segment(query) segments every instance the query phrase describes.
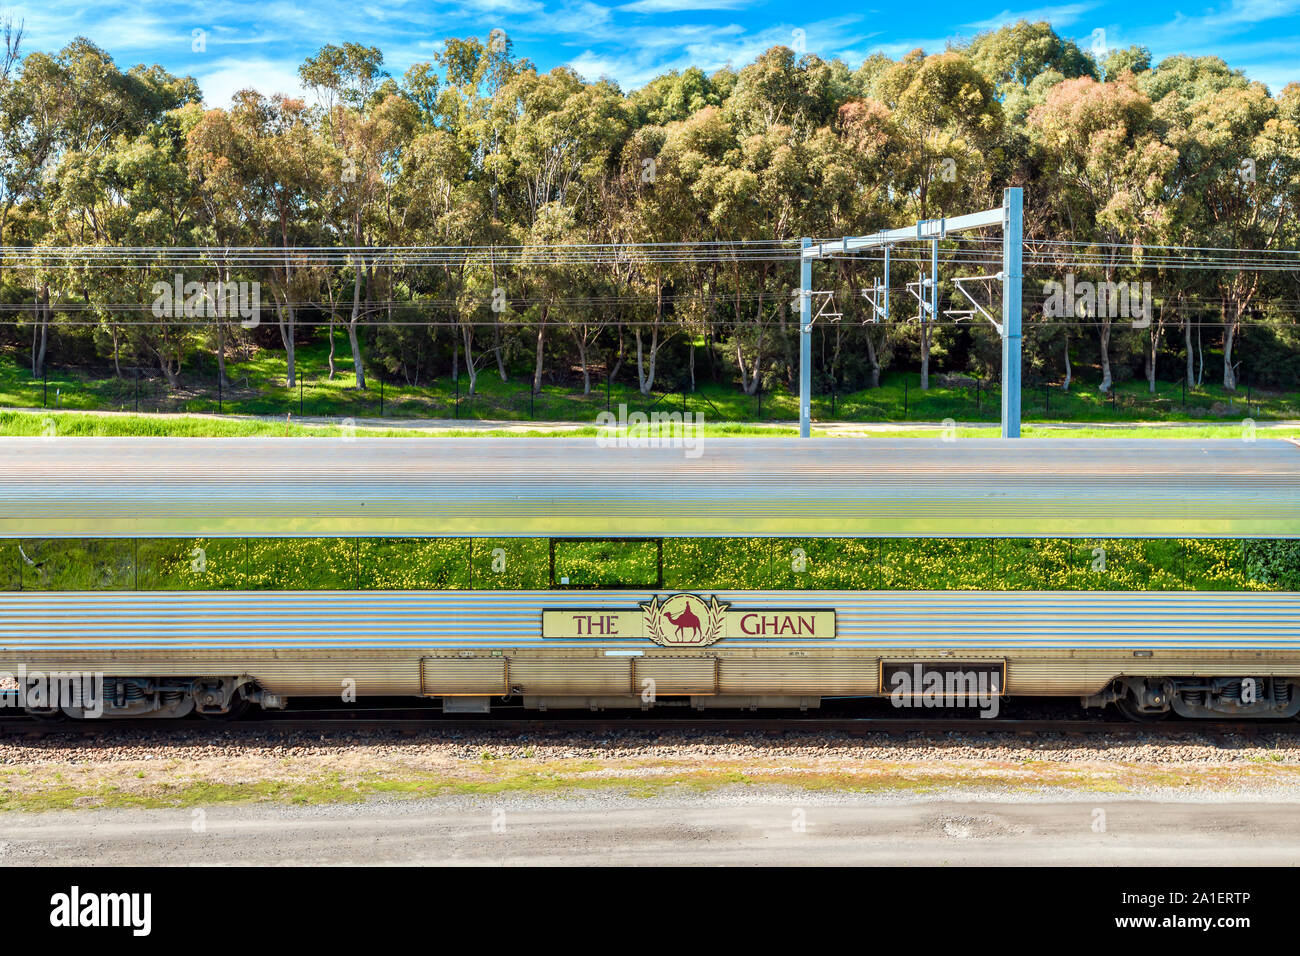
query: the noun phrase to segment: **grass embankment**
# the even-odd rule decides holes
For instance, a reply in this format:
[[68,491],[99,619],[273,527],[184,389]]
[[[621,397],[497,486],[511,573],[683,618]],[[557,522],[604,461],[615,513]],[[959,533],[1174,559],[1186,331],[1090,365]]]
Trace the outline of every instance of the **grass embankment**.
[[982,748],[990,753],[918,756],[905,745],[835,744],[798,748],[795,741],[764,741],[742,756],[628,744],[617,756],[595,748],[582,757],[558,757],[553,751],[574,747],[484,749],[478,754],[448,754],[438,743],[386,741],[381,747],[347,740],[310,744],[289,757],[269,752],[265,743],[251,743],[240,756],[53,762],[49,754],[9,755],[16,761],[0,771],[0,810],[40,811],[94,808],[173,809],[255,803],[319,805],[381,798],[539,796],[610,790],[640,797],[778,786],[787,790],[872,795],[923,795],[955,790],[1031,793],[1048,789],[1087,795],[1142,795],[1161,790],[1240,793],[1255,788],[1293,788],[1300,777],[1300,754],[1295,745],[1263,746],[1183,763],[1145,761],[1138,755],[1116,761],[1098,744],[1093,755],[1063,757],[1003,744]]
[[[493,427],[477,426],[457,427],[440,424],[388,426],[363,420],[336,420],[308,423],[289,415],[282,419],[261,419],[224,416],[9,410],[0,412],[0,437],[201,437],[224,438],[287,437],[520,437],[595,438],[601,431],[594,425],[549,425]],[[1024,438],[1189,439],[1241,440],[1252,435],[1261,438],[1296,438],[1300,431],[1295,425],[1260,423],[1250,426],[1233,421],[1220,423],[1134,423],[1118,425],[1074,425],[1067,423],[1026,424],[1021,431]],[[813,423],[813,436],[859,436],[883,438],[939,438],[941,430],[934,425],[864,425],[857,431],[852,424],[824,425]],[[705,437],[789,437],[799,434],[796,425],[706,422],[690,434]],[[957,439],[998,437],[997,426],[972,427],[958,422],[953,433]],[[679,434],[682,429],[673,426],[659,435]]]
[[[0,407],[206,413],[327,418],[393,418],[591,422],[599,412],[625,405],[632,411],[693,411],[711,421],[740,423],[798,418],[798,396],[782,389],[751,397],[731,385],[705,383],[692,392],[658,390],[648,397],[621,381],[606,388],[599,376],[593,378],[593,392],[585,396],[573,384],[545,385],[539,395],[531,395],[531,382],[523,377],[503,383],[492,366],[478,375],[475,397],[468,396],[468,378],[439,377],[412,385],[378,381],[371,371],[368,390],[358,392],[346,338],[337,336],[334,378],[328,376],[328,341],[301,346],[296,353],[300,382],[290,389],[285,384],[286,362],[282,352],[257,350],[244,359],[233,355],[226,368],[233,386],[218,393],[214,359],[197,354],[174,389],[145,369],[138,382],[131,370],[121,379],[104,369],[51,368],[45,380],[33,379],[19,352],[0,353]],[[1230,392],[1212,383],[1185,393],[1179,381],[1159,382],[1154,396],[1143,379],[1122,382],[1108,395],[1080,376],[1068,394],[1056,386],[1026,387],[1021,398],[1026,421],[1107,422],[1142,421],[1266,420],[1300,418],[1300,393],[1244,389]],[[999,421],[1000,391],[995,383],[976,387],[973,380],[957,378],[945,387],[941,375],[932,375],[931,388],[923,392],[916,372],[890,371],[882,375],[880,388],[814,396],[813,418],[828,421]]]

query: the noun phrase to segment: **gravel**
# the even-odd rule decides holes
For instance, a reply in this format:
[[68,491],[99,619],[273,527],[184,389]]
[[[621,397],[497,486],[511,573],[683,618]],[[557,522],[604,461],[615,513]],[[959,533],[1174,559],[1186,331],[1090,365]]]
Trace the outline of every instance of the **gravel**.
[[0,738],[0,767],[58,763],[70,765],[161,760],[195,762],[236,758],[305,758],[335,756],[393,758],[436,763],[505,759],[557,760],[574,759],[624,759],[678,761],[742,760],[766,763],[788,759],[804,761],[882,761],[919,764],[960,761],[1159,764],[1166,765],[1300,764],[1300,732],[1164,736],[1158,731],[1118,734],[1098,732],[1085,737],[1043,734],[1030,738],[1003,732],[900,736],[892,735],[789,732],[777,734],[758,732],[706,733],[630,731],[588,733],[561,729],[521,734],[503,731],[441,733],[434,729],[419,732],[330,730],[310,732],[268,729],[169,728],[155,732],[98,732],[93,736],[61,735]]

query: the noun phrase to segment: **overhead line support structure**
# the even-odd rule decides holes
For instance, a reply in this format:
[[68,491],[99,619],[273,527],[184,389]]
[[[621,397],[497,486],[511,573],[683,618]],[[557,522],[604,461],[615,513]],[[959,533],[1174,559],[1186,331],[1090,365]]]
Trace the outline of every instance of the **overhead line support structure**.
[[914,226],[882,231],[868,236],[848,237],[822,242],[806,238],[802,239],[800,281],[800,436],[810,436],[811,400],[812,265],[815,260],[876,248],[884,247],[887,263],[889,247],[899,243],[932,240],[931,319],[938,316],[937,242],[951,233],[1000,226],[1003,240],[1002,287],[1002,322],[999,331],[1002,343],[1002,438],[1020,438],[1021,410],[1021,367],[1023,252],[1023,196],[1021,187],[1009,187],[1004,190],[1002,206],[992,209],[950,218],[918,221]]

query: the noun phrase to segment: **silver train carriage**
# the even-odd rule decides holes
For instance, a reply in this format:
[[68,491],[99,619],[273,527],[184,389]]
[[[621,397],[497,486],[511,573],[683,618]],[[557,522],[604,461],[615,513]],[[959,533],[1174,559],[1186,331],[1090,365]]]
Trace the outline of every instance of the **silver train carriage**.
[[[934,590],[701,586],[680,578],[665,588],[662,541],[969,539],[1271,539],[1300,537],[1300,446],[1289,442],[707,438],[695,447],[604,447],[593,439],[28,439],[4,438],[0,448],[0,671],[17,703],[37,715],[174,717],[283,706],[289,697],[418,696],[440,699],[445,712],[481,712],[506,699],[534,708],[817,707],[823,698],[887,696],[909,707],[943,706],[1010,695],[1078,696],[1091,707],[1113,703],[1130,716],[1294,716],[1300,709],[1300,594],[1268,590]],[[583,587],[555,574],[556,545],[593,539],[660,542],[658,575],[629,587]],[[473,562],[505,563],[512,541],[549,541],[548,576],[499,585]],[[256,556],[271,541],[297,543],[278,560],[324,568],[325,584],[306,591],[268,584]],[[470,578],[426,574],[403,542],[427,556],[451,541],[470,545]],[[98,705],[26,692],[56,677],[102,676]]]

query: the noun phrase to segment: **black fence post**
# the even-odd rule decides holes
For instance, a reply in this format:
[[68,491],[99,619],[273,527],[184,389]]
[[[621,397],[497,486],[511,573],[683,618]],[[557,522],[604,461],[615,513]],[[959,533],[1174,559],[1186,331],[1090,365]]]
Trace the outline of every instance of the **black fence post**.
[[611,392],[612,374],[607,376],[606,387],[606,410],[609,411],[611,407]]
[[1184,413],[1186,410],[1186,383],[1187,385],[1186,374],[1180,376],[1182,389],[1182,406]]
[[137,367],[134,372],[134,400],[135,412],[139,413],[139,370]]
[[908,420],[908,404],[909,382],[905,377],[904,386],[904,420]]
[[384,382],[381,375],[379,379],[380,389],[380,396],[381,400],[380,409],[380,418],[384,417]]
[[1044,388],[1045,396],[1045,415],[1050,412],[1050,385],[1045,384]]
[[223,405],[222,382],[220,373],[219,371],[218,380],[218,408],[219,414],[223,414]]
[[43,366],[42,370],[43,380],[43,395],[42,408],[48,408],[48,367]]
[[299,398],[299,406],[300,418],[303,416],[303,378],[302,369],[298,368]]

